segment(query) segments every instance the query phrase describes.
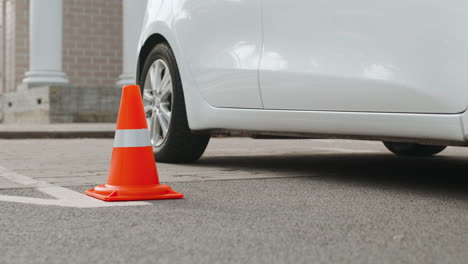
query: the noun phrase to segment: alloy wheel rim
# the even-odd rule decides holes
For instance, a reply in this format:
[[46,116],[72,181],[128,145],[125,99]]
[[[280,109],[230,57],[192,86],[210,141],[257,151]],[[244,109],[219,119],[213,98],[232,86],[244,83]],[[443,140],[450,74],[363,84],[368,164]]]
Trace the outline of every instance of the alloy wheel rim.
[[147,74],[143,91],[144,108],[150,133],[151,144],[155,147],[161,146],[167,137],[172,115],[172,102],[173,86],[169,68],[163,60],[158,59],[150,67]]

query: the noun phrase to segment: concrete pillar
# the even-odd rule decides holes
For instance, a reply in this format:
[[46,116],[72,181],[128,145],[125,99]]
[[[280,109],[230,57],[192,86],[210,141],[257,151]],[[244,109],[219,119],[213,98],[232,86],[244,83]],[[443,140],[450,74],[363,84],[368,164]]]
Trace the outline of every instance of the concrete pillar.
[[122,73],[119,77],[117,84],[118,86],[136,83],[135,77],[137,60],[137,46],[141,30],[146,7],[147,0],[123,0],[123,58]]
[[63,18],[63,5],[62,0],[30,0],[30,60],[29,71],[25,73],[25,79],[22,81],[29,86],[34,86],[50,84],[64,84],[68,83],[68,79],[62,69],[62,34],[63,28],[62,24]]

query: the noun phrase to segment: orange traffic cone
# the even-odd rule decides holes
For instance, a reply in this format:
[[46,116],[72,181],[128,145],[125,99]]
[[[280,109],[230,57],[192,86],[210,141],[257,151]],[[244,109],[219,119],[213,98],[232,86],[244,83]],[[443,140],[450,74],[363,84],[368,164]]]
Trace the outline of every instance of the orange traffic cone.
[[152,200],[163,199],[174,199],[181,198],[185,195],[173,191],[170,186],[166,185],[160,184],[150,139],[149,133],[139,86],[137,85],[130,85],[123,88],[122,95],[117,123],[117,128],[114,141],[114,145],[110,170],[108,177],[107,184],[97,186],[84,192],[88,195],[106,201]]

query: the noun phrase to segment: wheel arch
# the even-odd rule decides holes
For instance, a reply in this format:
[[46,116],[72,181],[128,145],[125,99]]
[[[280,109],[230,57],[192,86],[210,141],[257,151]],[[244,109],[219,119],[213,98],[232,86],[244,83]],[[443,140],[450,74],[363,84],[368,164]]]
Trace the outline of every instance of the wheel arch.
[[152,49],[157,45],[162,43],[166,43],[170,48],[170,46],[167,40],[163,35],[156,33],[148,37],[143,45],[140,50],[138,57],[137,65],[136,80],[137,83],[140,83],[140,77],[144,64]]

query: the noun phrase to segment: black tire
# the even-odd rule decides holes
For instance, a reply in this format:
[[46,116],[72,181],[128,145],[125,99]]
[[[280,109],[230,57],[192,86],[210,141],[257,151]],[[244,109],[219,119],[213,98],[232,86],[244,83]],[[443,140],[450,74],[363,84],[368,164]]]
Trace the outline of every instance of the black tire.
[[173,90],[172,95],[172,113],[167,134],[162,144],[158,147],[153,147],[157,162],[176,163],[186,163],[198,160],[204,152],[210,139],[210,135],[200,134],[193,134],[188,125],[183,89],[176,60],[174,54],[167,43],[162,43],[155,46],[148,56],[140,73],[139,84],[143,93],[146,77],[151,66],[156,60],[162,60],[168,65],[170,74],[172,79]]
[[401,156],[425,157],[432,156],[437,154],[443,151],[447,146],[427,145],[419,144],[415,143],[395,142],[383,142],[386,148],[396,155]]

